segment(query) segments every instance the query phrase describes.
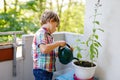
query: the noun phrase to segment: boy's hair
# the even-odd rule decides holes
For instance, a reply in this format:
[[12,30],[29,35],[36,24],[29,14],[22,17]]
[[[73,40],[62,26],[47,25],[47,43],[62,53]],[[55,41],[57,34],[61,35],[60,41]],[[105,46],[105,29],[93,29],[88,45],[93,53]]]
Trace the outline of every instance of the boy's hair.
[[58,23],[58,26],[60,24],[60,20],[57,14],[57,13],[54,12],[50,10],[46,10],[46,11],[42,13],[44,14],[42,14],[40,19],[41,25],[45,24],[51,20],[52,18],[53,21]]

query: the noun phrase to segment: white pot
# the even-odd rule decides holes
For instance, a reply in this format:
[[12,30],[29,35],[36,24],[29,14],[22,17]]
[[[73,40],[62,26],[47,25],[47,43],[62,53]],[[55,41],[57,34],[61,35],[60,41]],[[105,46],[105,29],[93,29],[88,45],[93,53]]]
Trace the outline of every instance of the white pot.
[[92,67],[83,67],[75,65],[73,61],[72,63],[75,69],[75,76],[76,74],[77,78],[82,79],[86,79],[84,80],[89,79],[93,77],[95,72],[96,66]]

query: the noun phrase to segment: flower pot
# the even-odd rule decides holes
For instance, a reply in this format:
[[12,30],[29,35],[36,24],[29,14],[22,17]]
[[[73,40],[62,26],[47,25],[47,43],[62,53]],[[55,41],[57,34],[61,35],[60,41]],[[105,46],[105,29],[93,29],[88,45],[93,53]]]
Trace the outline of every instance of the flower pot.
[[9,45],[0,45],[0,63],[2,61],[13,60],[13,52],[14,52],[13,48],[11,44],[7,44]]
[[85,67],[78,65],[75,64],[75,61],[72,62],[72,63],[75,69],[75,74],[77,77],[78,78],[84,80],[86,80],[92,78],[94,75],[96,67],[96,65],[95,65],[92,67]]

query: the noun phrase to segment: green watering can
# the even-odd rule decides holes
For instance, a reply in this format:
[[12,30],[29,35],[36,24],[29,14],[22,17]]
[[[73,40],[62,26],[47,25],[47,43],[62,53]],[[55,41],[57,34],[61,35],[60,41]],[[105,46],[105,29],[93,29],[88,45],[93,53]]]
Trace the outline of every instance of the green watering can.
[[59,61],[63,64],[67,64],[70,63],[73,59],[77,59],[73,57],[73,52],[70,48],[70,44],[69,46],[67,43],[65,47],[61,47],[61,45],[58,49],[58,57]]

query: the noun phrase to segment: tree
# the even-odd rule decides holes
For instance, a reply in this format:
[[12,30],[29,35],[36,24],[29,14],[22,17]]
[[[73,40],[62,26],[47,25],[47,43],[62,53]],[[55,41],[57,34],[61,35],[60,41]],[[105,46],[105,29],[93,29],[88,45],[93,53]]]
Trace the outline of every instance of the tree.
[[[58,31],[66,31],[78,33],[83,33],[84,19],[84,4],[73,0],[66,0],[69,2],[65,3],[67,1],[65,0],[49,0],[49,3],[48,0],[30,0],[25,2],[21,2],[18,0],[9,0],[10,4],[9,6],[7,0],[3,0],[4,4],[4,6],[2,10],[0,10],[0,30],[1,32],[12,31],[24,31],[24,33],[32,33],[37,32],[35,31],[41,27],[40,22],[39,20],[41,15],[45,9],[51,9],[58,12],[58,14],[61,20],[61,23],[58,29]],[[12,4],[12,8],[11,6]]]

